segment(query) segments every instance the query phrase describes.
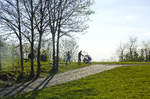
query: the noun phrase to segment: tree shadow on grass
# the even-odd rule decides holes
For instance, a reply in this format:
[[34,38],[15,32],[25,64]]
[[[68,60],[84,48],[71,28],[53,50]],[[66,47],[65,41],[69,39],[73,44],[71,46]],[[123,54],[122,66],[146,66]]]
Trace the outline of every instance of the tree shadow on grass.
[[[37,90],[40,88],[40,89],[45,88],[48,84],[50,82],[50,80],[52,80],[52,78],[55,76],[56,73],[51,73],[49,76],[46,77],[34,90],[34,91]],[[41,88],[40,87],[41,87]]]
[[[4,88],[0,90],[0,99],[2,96],[6,96],[11,93],[15,90],[24,85],[24,83],[21,83],[19,84],[13,88],[14,87],[4,87]],[[12,88],[12,90],[9,89]],[[7,91],[9,92],[6,92]]]
[[[35,82],[36,83],[35,81],[37,81],[37,79],[30,80],[29,82],[24,82],[19,84],[13,88],[12,86],[9,90],[10,91],[4,92],[6,90],[3,89],[2,89],[0,94],[0,98],[4,96],[11,96],[15,94],[22,93],[24,91],[26,91],[24,90],[28,88],[35,91],[36,90],[44,88],[48,85],[49,81],[53,78],[56,73],[51,73],[50,75],[46,77],[43,81],[41,81],[39,85],[35,86],[34,88],[30,88],[30,86],[29,85]],[[9,88],[4,88],[7,90]]]
[[[10,96],[14,94],[18,94],[16,93],[21,92],[32,83],[36,80],[35,79],[33,80],[29,80],[31,81],[21,83],[14,87],[15,88],[11,87],[9,88],[11,89],[6,88],[10,91],[8,91],[1,96]],[[2,91],[2,93],[3,93],[3,92]]]
[[[39,91],[37,90],[41,89],[46,88],[48,84],[50,81],[51,79],[52,81],[52,79],[55,75],[57,73],[52,73],[54,74],[51,74],[42,81],[34,90],[31,94],[31,95],[25,98],[26,99],[36,99],[37,96]],[[25,94],[21,96],[22,98]]]

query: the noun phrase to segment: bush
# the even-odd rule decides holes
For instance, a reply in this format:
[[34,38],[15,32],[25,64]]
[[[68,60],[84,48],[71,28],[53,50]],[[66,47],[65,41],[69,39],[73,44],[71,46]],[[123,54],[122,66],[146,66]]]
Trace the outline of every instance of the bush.
[[0,80],[5,81],[16,80],[16,77],[12,74],[14,73],[2,71],[0,73]]
[[47,61],[47,55],[46,54],[42,54],[41,57],[41,59],[39,60],[43,61]]

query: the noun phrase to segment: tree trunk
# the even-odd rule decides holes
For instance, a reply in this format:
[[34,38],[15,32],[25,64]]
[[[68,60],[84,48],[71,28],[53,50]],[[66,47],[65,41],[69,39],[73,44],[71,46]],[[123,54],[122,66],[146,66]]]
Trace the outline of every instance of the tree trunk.
[[56,68],[55,68],[58,72],[59,62],[59,37],[57,40],[57,50],[56,63]]
[[17,6],[18,20],[18,25],[19,35],[20,49],[20,55],[21,61],[20,59],[21,65],[21,73],[23,74],[24,67],[23,66],[23,51],[21,50],[23,50],[22,46],[23,48],[22,43],[22,38],[21,25],[21,18],[19,4],[19,0],[17,0]]
[[53,46],[53,57],[52,55],[53,59],[53,62],[51,71],[54,72],[55,70],[56,64],[55,51],[55,34],[52,34],[52,38]]
[[40,55],[41,43],[42,36],[41,34],[39,38],[38,49],[37,62],[37,73],[36,77],[37,79],[40,75],[41,70],[40,65],[41,67],[40,60]]
[[30,76],[33,77],[34,77],[34,35],[33,24],[31,24],[32,26],[32,31],[31,29],[32,35],[31,48],[31,71]]
[[1,43],[1,36],[0,38],[0,70],[2,70],[1,59],[1,54],[2,50],[1,52],[2,47],[1,49],[2,43],[1,45],[2,41]]
[[121,61],[124,61],[124,54],[122,50],[121,55]]
[[133,61],[132,50],[130,47],[130,61]]
[[33,26],[34,22],[33,24],[34,18],[33,5],[33,1],[31,0],[31,37],[32,35],[31,40],[31,71],[30,76],[33,77],[34,77],[34,24]]
[[58,31],[57,40],[57,51],[56,56],[57,54],[56,59],[56,68],[55,68],[58,72],[59,62],[59,45],[60,35],[60,31]]
[[39,32],[39,36],[38,49],[37,62],[37,73],[36,77],[37,79],[40,75],[41,70],[40,65],[41,67],[40,61],[41,60],[40,57],[40,55],[41,43],[43,31],[43,13],[44,13],[42,9],[43,7],[43,5],[42,0],[40,0],[40,7],[41,5],[40,10],[40,29],[38,30]]
[[23,50],[22,45],[22,40],[20,38],[20,55],[21,61],[20,59],[21,65],[21,72],[22,74],[24,70],[23,61],[23,52],[22,48]]
[[[0,46],[0,70],[2,70],[1,59],[1,44]],[[0,42],[1,43],[1,40]]]
[[0,70],[2,70],[1,61],[0,59]]
[[33,52],[34,50],[33,45],[34,47],[33,42],[31,42],[31,68],[30,77],[34,77],[34,53]]

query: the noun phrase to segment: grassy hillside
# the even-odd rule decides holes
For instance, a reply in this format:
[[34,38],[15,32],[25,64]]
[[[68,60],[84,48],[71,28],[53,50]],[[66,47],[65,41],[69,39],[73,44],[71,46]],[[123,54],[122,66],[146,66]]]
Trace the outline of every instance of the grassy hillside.
[[134,62],[130,62],[126,61],[128,62],[92,62],[92,64],[150,64],[150,62],[136,62],[132,61]]
[[[17,62],[14,62],[14,64],[11,64],[11,62],[8,62],[2,65],[3,67],[3,71],[0,71],[0,88],[7,86],[13,85],[13,84],[17,82],[19,83],[24,81],[29,80],[30,70],[31,66],[30,68],[30,62],[24,62],[24,76],[22,77],[20,77],[20,71],[21,67],[19,66],[18,66]],[[59,69],[58,73],[66,72],[66,71],[74,69],[81,68],[87,66],[89,66],[89,64],[83,64],[83,63],[80,65],[76,64],[78,63],[73,62],[73,63],[66,65],[68,64],[62,63],[59,65]],[[49,75],[50,73],[51,67],[52,69],[52,64],[48,62],[41,62],[41,73],[40,77],[45,77]],[[34,64],[34,68],[36,74],[37,66],[36,62],[35,61]],[[13,79],[13,80],[11,79],[12,77]],[[13,65],[15,66],[12,66]]]
[[106,71],[105,72],[94,75],[75,81],[59,85],[50,88],[46,88],[38,91],[34,91],[27,93],[17,95],[7,98],[10,99],[150,99],[150,65],[138,65],[136,66],[129,66],[116,68],[112,70]]

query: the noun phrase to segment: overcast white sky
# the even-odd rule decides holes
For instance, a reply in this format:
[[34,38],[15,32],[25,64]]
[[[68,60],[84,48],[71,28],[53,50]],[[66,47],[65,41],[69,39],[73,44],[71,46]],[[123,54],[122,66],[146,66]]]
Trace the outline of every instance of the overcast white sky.
[[78,42],[79,42],[79,49],[87,52],[91,55],[93,60],[96,61],[101,61],[104,59],[110,59],[110,57],[114,56],[117,48],[119,46],[120,42],[128,42],[129,36],[133,36],[137,37],[139,42],[145,40],[150,40],[150,0],[95,0],[95,2],[92,8],[95,12],[96,13],[89,18],[93,21],[89,22],[90,28],[86,31],[88,31],[86,34],[81,36]]

